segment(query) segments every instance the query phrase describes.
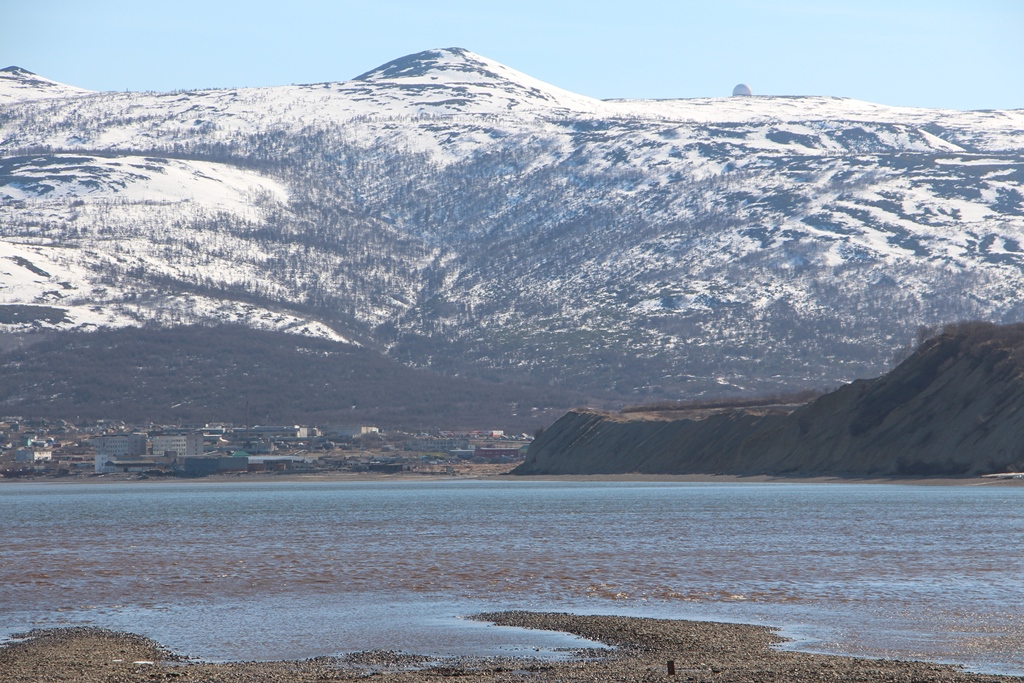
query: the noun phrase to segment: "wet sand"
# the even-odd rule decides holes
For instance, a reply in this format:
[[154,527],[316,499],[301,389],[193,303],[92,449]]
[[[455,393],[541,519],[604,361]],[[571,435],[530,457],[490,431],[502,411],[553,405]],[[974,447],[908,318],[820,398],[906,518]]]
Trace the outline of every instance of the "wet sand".
[[[615,647],[611,650],[578,650],[569,660],[558,662],[520,658],[466,658],[439,659],[382,650],[300,661],[211,664],[189,660],[169,652],[156,643],[136,635],[86,628],[36,630],[0,648],[0,679],[6,683],[77,681],[82,683],[164,681],[220,683],[284,683],[344,681],[372,678],[376,680],[422,682],[451,679],[469,683],[519,681],[674,681],[727,683],[752,682],[801,682],[1024,681],[1020,678],[967,673],[953,666],[921,662],[862,659],[774,650],[771,646],[785,641],[770,628],[738,624],[524,612],[503,612],[475,617],[496,624],[567,632]],[[668,675],[668,661],[674,662],[675,676]]]

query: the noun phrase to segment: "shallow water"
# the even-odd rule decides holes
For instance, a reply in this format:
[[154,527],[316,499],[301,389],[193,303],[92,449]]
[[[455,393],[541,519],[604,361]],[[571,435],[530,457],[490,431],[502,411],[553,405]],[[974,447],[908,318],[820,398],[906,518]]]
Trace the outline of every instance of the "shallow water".
[[1018,541],[1024,524],[1024,488],[867,485],[402,481],[347,483],[246,483],[164,482],[129,485],[24,483],[0,486],[0,634],[56,624],[93,624],[144,633],[178,651],[213,660],[298,658],[375,648],[434,654],[548,653],[582,644],[564,636],[482,626],[455,616],[510,608],[743,621],[781,626],[801,648],[863,655],[955,661],[979,670],[1024,674],[1024,549]]

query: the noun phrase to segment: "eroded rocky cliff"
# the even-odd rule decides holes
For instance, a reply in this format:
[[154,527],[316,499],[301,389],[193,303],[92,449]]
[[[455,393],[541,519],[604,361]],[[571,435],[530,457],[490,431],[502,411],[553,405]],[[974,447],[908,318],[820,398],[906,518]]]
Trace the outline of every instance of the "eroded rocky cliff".
[[871,476],[924,475],[964,476],[1024,470],[1024,326],[971,323],[950,326],[921,345],[909,358],[887,374],[876,379],[856,381],[791,411],[743,409],[703,412],[609,414],[577,409],[563,416],[532,445],[525,463],[515,470],[516,474],[686,473]]

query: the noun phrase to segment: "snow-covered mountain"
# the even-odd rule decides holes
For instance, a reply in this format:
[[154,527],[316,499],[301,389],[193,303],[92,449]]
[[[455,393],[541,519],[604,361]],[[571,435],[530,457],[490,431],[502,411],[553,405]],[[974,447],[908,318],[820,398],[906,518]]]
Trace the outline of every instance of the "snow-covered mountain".
[[280,87],[159,93],[92,93],[62,86],[15,68],[0,72],[0,322],[4,330],[196,323],[225,319],[378,347],[400,360],[453,373],[521,377],[653,397],[821,386],[880,372],[920,325],[969,318],[1024,320],[1024,110],[967,112],[890,107],[833,97],[750,97],[599,101],[559,89],[468,51],[454,48],[405,56],[349,81]]

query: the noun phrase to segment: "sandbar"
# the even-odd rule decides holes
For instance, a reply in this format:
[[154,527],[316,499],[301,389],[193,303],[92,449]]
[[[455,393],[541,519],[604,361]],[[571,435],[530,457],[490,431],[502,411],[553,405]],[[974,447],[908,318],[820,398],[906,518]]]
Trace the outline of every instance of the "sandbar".
[[937,682],[1000,681],[1020,683],[1024,678],[970,673],[956,666],[926,662],[871,659],[804,653],[774,649],[785,640],[772,628],[750,625],[612,616],[585,616],[561,613],[499,612],[473,617],[494,624],[565,632],[612,646],[609,650],[580,649],[564,662],[526,658],[436,658],[385,649],[298,661],[207,663],[184,658],[141,636],[90,628],[61,628],[32,631],[0,647],[0,670],[4,683],[35,683],[39,681],[94,683],[173,681],[183,683],[302,683],[363,680],[425,682],[450,679],[466,683],[524,681],[552,682],[573,681],[685,681],[689,683],[889,682],[932,681]]

